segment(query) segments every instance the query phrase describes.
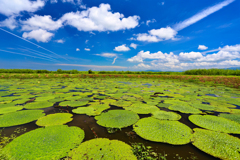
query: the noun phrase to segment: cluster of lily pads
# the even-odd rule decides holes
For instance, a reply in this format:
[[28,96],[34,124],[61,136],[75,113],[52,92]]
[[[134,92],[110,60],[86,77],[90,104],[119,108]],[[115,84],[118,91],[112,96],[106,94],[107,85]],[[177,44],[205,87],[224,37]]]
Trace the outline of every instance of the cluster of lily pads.
[[[16,138],[5,147],[2,152],[10,159],[59,159],[65,157],[70,157],[73,159],[103,159],[107,156],[110,159],[137,159],[133,153],[130,145],[118,140],[110,140],[106,138],[100,138],[84,141],[84,130],[74,126],[68,127],[67,124],[73,120],[73,115],[84,115],[93,116],[98,125],[108,128],[119,129],[132,126],[137,135],[149,141],[179,145],[191,143],[201,150],[213,156],[223,159],[240,159],[240,139],[229,134],[240,134],[240,111],[238,108],[240,104],[240,93],[237,89],[233,89],[224,87],[215,87],[163,80],[139,79],[75,79],[44,79],[24,80],[14,79],[4,80],[0,79],[0,128],[16,126],[29,123],[34,121],[39,128],[28,132]],[[68,113],[57,113],[45,115],[44,108],[55,107],[64,108]],[[193,129],[179,121],[182,117],[181,114],[187,115],[190,122],[199,127]],[[145,115],[145,118],[140,118],[140,115]],[[113,110],[111,107],[119,108]]]

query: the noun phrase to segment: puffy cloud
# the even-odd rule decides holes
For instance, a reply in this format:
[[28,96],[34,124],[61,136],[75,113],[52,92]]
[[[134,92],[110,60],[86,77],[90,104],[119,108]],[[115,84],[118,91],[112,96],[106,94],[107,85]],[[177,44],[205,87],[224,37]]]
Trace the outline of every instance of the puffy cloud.
[[179,59],[185,61],[193,61],[204,57],[202,55],[200,52],[195,52],[191,51],[193,52],[185,53],[181,52],[179,55]]
[[135,56],[128,59],[127,61],[132,62],[143,62],[144,59],[155,59],[155,60],[157,59],[163,61],[168,61],[168,62],[173,60],[177,60],[178,62],[177,57],[177,56],[173,54],[173,52],[168,53],[170,54],[164,53],[163,53],[160,51],[151,54],[150,51],[148,51],[144,52],[143,50],[141,51]]
[[148,20],[146,21],[146,25],[149,26],[149,23],[153,23],[157,21],[154,19],[150,20]]
[[109,58],[116,57],[117,57],[117,54],[113,53],[103,53],[99,54],[95,54],[95,55]]
[[78,48],[76,48],[76,51],[80,51],[80,49]]
[[22,30],[27,31],[39,29],[42,29],[50,31],[57,30],[61,27],[62,27],[62,22],[60,20],[56,21],[53,21],[51,16],[49,15],[40,16],[38,15],[34,15],[34,16],[30,18],[25,21],[21,21],[22,25],[23,23]]
[[55,0],[51,0],[50,2],[53,3],[57,3],[59,1]]
[[131,43],[130,46],[131,47],[135,49],[137,48],[137,44],[133,43]]
[[113,50],[118,51],[129,51],[131,49],[125,45],[127,44],[123,44],[123,45],[115,47],[115,49]]
[[135,28],[138,24],[138,20],[141,18],[138,16],[130,16],[124,19],[124,15],[118,12],[113,13],[111,12],[111,8],[109,4],[100,4],[100,6],[98,7],[92,7],[80,12],[78,12],[80,11],[67,13],[62,16],[61,20],[67,24],[77,28],[80,31],[115,31],[128,29]]
[[15,19],[15,16],[10,16],[9,18],[5,19],[5,20],[0,22],[0,26],[3,27],[7,27],[12,30],[16,28],[18,24]]
[[209,48],[204,45],[199,45],[198,48],[200,50],[205,50]]
[[28,32],[24,32],[22,36],[23,38],[34,39],[39,42],[48,42],[52,37],[53,35],[54,37],[54,34],[46,31],[47,30],[39,29],[37,30],[33,30],[33,31],[26,33]]
[[55,40],[55,42],[60,43],[64,44],[62,43],[66,42],[62,39],[58,39],[60,40]]
[[88,48],[83,49],[86,51],[90,51],[90,49]]
[[133,66],[133,68],[138,69],[148,69],[152,67],[149,65],[143,64],[145,63],[140,63],[140,64]]
[[173,40],[177,39],[174,37],[177,35],[177,31],[176,31],[170,27],[165,27],[167,28],[153,29],[149,31],[147,32],[149,33],[144,33],[136,34],[137,37],[136,40],[140,41],[157,42],[171,39]]
[[18,14],[22,11],[33,12],[37,11],[39,9],[45,5],[45,1],[43,0],[32,1],[28,0],[1,0],[0,7],[0,13],[5,15],[8,16]]

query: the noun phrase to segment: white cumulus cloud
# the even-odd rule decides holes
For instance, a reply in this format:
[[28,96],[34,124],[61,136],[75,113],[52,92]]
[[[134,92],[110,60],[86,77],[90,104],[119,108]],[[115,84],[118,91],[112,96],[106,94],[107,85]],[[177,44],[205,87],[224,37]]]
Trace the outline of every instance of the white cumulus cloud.
[[27,31],[39,29],[42,29],[50,31],[57,30],[61,27],[62,27],[62,22],[60,20],[56,21],[53,21],[51,16],[49,15],[40,16],[38,15],[34,15],[34,16],[24,21],[21,21],[22,25],[22,30]]
[[135,15],[125,18],[124,15],[118,12],[113,13],[111,12],[111,8],[109,4],[100,4],[100,6],[98,7],[92,7],[80,12],[79,11],[75,12],[72,12],[64,14],[61,19],[65,24],[70,25],[77,28],[80,31],[115,31],[129,29],[134,28],[138,25],[138,21],[140,17]]
[[5,19],[5,20],[0,22],[0,26],[3,27],[7,27],[12,30],[16,28],[18,24],[16,20],[15,21],[15,16],[10,16],[9,18]]
[[44,6],[45,5],[45,1],[43,0],[32,1],[28,0],[1,0],[0,3],[0,13],[6,15],[6,16],[15,15],[19,14],[21,11],[34,12],[38,10]]
[[100,54],[95,54],[95,55],[103,57],[112,58],[113,57],[117,57],[117,54],[113,53],[102,53]]
[[83,49],[86,51],[90,51],[90,49],[88,48]]
[[136,49],[138,45],[134,43],[131,43],[130,46],[131,47],[135,49]]
[[129,51],[131,49],[125,45],[127,44],[125,44],[115,47],[115,49],[114,50],[119,52],[122,51]]
[[41,29],[37,29],[39,30],[34,30],[30,32],[24,32],[22,36],[23,38],[34,39],[39,42],[48,42],[54,35],[53,33],[47,32],[48,31]]
[[80,51],[80,49],[78,48],[76,48],[76,51]]
[[181,52],[179,55],[179,59],[183,61],[193,61],[204,57],[202,55],[200,52],[192,52],[194,51],[187,53]]
[[60,40],[55,40],[55,42],[60,43],[64,44],[62,43],[66,42],[62,39],[58,39]]
[[198,48],[200,50],[204,50],[208,49],[208,47],[204,45],[199,45]]

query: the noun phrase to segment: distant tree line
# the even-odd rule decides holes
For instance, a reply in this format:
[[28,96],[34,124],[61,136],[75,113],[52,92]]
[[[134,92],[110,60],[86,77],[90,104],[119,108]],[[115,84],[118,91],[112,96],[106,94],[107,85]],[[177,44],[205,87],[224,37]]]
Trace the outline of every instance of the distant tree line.
[[62,74],[142,74],[161,75],[227,75],[240,76],[240,70],[222,69],[195,69],[189,70],[182,72],[162,72],[142,71],[92,71],[91,69],[87,71],[70,70],[65,70],[59,69],[56,71],[41,70],[23,69],[0,69],[0,73],[30,73],[34,74],[39,73],[43,73]]

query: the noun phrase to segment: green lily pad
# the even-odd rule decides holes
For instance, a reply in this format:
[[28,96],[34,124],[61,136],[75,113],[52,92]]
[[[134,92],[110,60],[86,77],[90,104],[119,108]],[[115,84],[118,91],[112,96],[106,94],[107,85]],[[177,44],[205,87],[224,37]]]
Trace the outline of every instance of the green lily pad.
[[191,115],[190,117],[189,115],[189,120],[193,123],[201,127],[212,130],[217,131],[219,131],[227,133],[233,133],[240,134],[240,124],[236,122],[229,120],[225,118],[211,115]]
[[71,121],[72,121],[73,118],[71,118],[73,115],[69,113],[56,113],[54,114],[50,114],[46,116],[39,118],[36,123],[39,126],[45,126],[60,125],[65,124]]
[[82,143],[79,147],[72,150],[68,155],[71,159],[78,160],[100,159],[113,160],[137,160],[136,156],[134,155],[132,151],[132,147],[125,143],[121,141],[117,140],[110,140],[106,138],[96,138],[98,139],[93,139]]
[[193,141],[192,144],[201,150],[215,157],[226,160],[235,160],[240,159],[240,139],[237,138],[229,135],[225,133],[222,133],[214,131],[207,130],[203,129],[195,128],[192,140]]
[[96,119],[98,124],[105,127],[116,128],[122,128],[127,127],[135,123],[136,123],[139,118],[139,116],[135,113],[131,111],[121,110],[111,110],[98,116],[95,116],[95,120]]
[[214,111],[216,108],[216,107],[206,104],[196,103],[191,103],[190,105],[195,108],[202,110]]
[[111,107],[107,104],[93,104],[95,105],[91,105],[87,107],[80,107],[76,109],[73,109],[72,112],[78,114],[86,114],[90,116],[100,115],[102,112],[103,111]]
[[142,103],[136,103],[132,104],[130,107],[126,107],[123,109],[127,110],[132,111],[139,114],[148,114],[154,112],[159,111],[159,108],[155,106],[150,105]]
[[53,106],[53,103],[52,102],[44,101],[36,101],[38,102],[33,102],[25,104],[24,107],[24,108],[29,109],[34,109],[47,108]]
[[240,123],[240,114],[228,114],[222,113],[218,115],[220,116],[218,117],[221,117],[232,120],[233,121]]
[[0,127],[6,127],[15,126],[31,122],[38,119],[43,116],[45,115],[42,110],[22,110],[24,111],[19,111],[5,114],[0,116]]
[[12,106],[10,107],[0,107],[0,114],[4,114],[18,111],[23,109],[23,106]]
[[162,142],[171,144],[176,145],[181,145],[189,143],[191,138],[192,138],[192,130],[187,126],[177,121],[158,120],[152,117],[146,117],[148,118],[143,118],[139,120],[136,124],[133,125],[134,131],[140,136],[145,139],[156,142]]
[[84,131],[78,127],[69,127],[65,125],[58,125],[56,126],[51,126],[44,128],[39,128],[32,131],[26,133],[18,137],[11,142],[7,145],[4,148],[2,152],[9,159],[36,159],[41,160],[52,159],[56,160],[65,157],[69,151],[79,145],[82,141],[84,137]]
[[168,109],[181,112],[183,113],[187,113],[198,114],[202,113],[199,109],[192,107],[188,105],[183,105],[179,104],[181,105],[172,105],[168,107]]
[[164,111],[158,110],[160,111],[152,112],[152,117],[162,120],[177,120],[181,119],[181,115],[177,114],[178,113]]
[[127,107],[131,105],[133,103],[129,101],[119,100],[118,101],[110,103],[112,105],[114,105],[118,107]]
[[65,101],[58,104],[61,106],[68,106],[73,107],[84,106],[89,103],[87,102],[89,101]]
[[160,103],[156,106],[158,107],[169,108],[169,106],[173,105],[172,104],[166,103]]

